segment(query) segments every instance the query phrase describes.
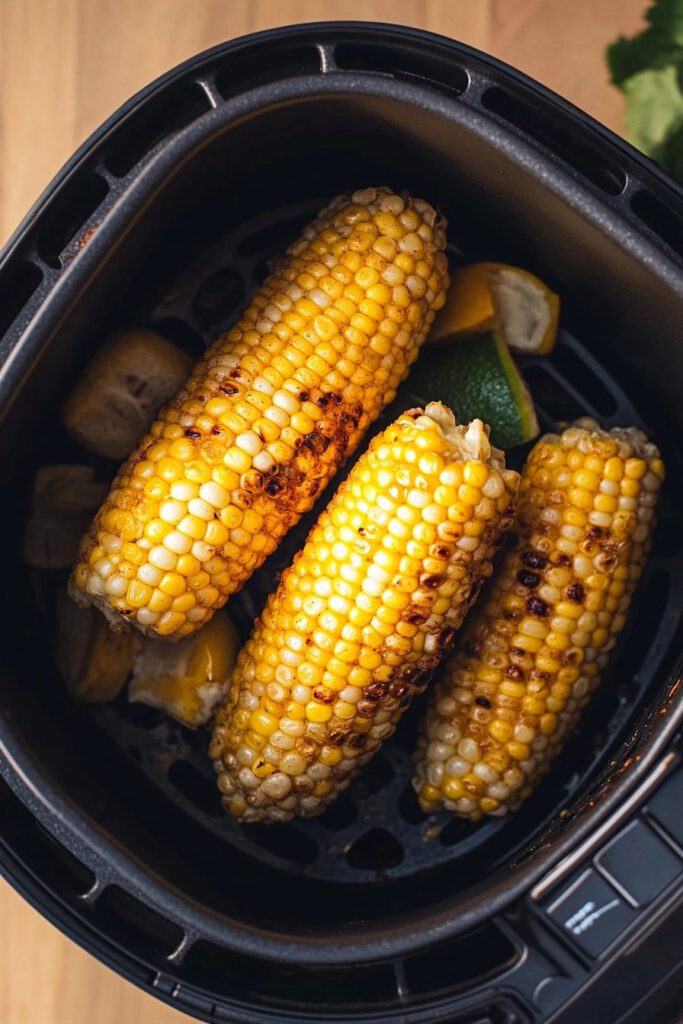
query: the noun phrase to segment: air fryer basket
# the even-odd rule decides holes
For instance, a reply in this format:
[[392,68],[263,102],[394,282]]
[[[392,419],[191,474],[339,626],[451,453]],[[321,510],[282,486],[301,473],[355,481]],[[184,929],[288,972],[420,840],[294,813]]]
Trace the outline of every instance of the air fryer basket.
[[[0,383],[4,506],[5,626],[0,693],[0,861],[14,882],[63,928],[125,974],[188,1011],[212,1020],[432,1019],[478,1003],[490,979],[507,977],[528,942],[514,920],[522,895],[659,764],[679,725],[682,707],[674,698],[680,661],[683,578],[680,530],[672,496],[680,469],[681,405],[681,195],[660,173],[588,119],[518,74],[456,43],[388,26],[321,25],[273,32],[220,47],[180,67],[128,104],[74,157],[11,242],[0,265]],[[553,357],[527,360],[524,368],[545,427],[588,412],[605,424],[645,424],[662,446],[669,470],[654,550],[617,655],[577,735],[520,813],[478,825],[420,813],[408,781],[420,703],[351,789],[319,819],[276,827],[238,825],[222,813],[207,754],[208,735],[185,730],[149,708],[125,704],[82,708],[67,700],[49,649],[51,608],[61,575],[28,573],[19,562],[17,544],[33,474],[40,464],[84,459],[57,425],[60,401],[89,355],[112,327],[149,322],[196,356],[235,316],[268,264],[322,204],[339,191],[382,182],[423,195],[447,214],[452,262],[482,257],[522,264],[541,275],[564,296],[563,333]],[[310,515],[229,605],[244,633],[307,530]],[[496,997],[495,1010],[505,1020],[507,997]],[[114,468],[94,460],[102,476]]]

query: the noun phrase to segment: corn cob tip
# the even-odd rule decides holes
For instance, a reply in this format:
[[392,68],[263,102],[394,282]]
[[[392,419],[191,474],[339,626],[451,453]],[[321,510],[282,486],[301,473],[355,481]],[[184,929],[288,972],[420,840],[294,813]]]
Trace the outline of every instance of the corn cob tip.
[[123,633],[130,631],[130,626],[125,617],[115,612],[102,596],[86,595],[76,584],[73,578],[70,578],[67,585],[67,595],[79,608],[84,609],[92,606],[102,613],[111,632],[116,633]]
[[433,690],[416,754],[417,770],[413,783],[423,810],[430,812],[443,807],[475,822],[485,814],[503,815],[527,798],[552,762],[596,687],[622,627],[650,545],[657,495],[665,470],[656,445],[639,429],[631,427],[604,430],[593,420],[581,419],[558,434],[544,435],[530,453],[521,478],[516,546],[508,551],[489,589],[469,620],[451,659]]
[[630,458],[634,457],[651,461],[660,459],[659,447],[651,440],[643,429],[633,426],[616,426],[606,430],[593,417],[581,417],[569,424],[564,425],[559,435],[551,432],[541,437],[538,443],[560,444],[565,449],[575,447],[584,454],[596,447],[606,447],[611,451],[615,442],[617,446],[615,454],[620,458]]
[[457,424],[456,418],[452,410],[441,401],[427,403],[424,410],[420,408],[410,410],[404,415],[411,416],[418,421],[423,417],[431,422],[428,426],[436,425],[449,446],[451,457],[463,460],[480,460],[501,470],[505,468],[505,456],[503,451],[491,445],[489,439],[490,428],[481,419],[476,418],[466,424]]

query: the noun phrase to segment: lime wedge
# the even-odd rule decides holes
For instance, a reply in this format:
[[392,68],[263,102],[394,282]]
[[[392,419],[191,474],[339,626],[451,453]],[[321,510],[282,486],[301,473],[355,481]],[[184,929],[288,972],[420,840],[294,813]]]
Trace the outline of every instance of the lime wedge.
[[459,422],[466,422],[478,417],[489,425],[491,441],[496,447],[509,448],[526,442],[537,436],[539,428],[531,395],[500,332],[490,331],[440,349],[425,349],[422,353],[405,385],[407,393],[422,406],[431,401],[440,401],[452,408]]

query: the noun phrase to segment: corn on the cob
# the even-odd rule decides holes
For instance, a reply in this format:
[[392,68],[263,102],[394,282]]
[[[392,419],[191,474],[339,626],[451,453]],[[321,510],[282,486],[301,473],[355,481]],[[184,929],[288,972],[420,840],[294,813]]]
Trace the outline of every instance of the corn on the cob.
[[433,811],[441,805],[475,821],[484,814],[501,815],[521,804],[547,770],[597,684],[619,634],[649,546],[657,493],[665,471],[656,446],[634,427],[603,432],[593,420],[581,420],[560,435],[546,435],[531,452],[520,482],[518,537],[461,636],[457,647],[434,690],[417,753],[418,767],[414,784],[424,811]]
[[266,558],[314,500],[404,379],[446,294],[447,276],[444,226],[426,202],[402,198],[381,187],[337,198],[289,249],[287,257],[261,287],[237,325],[211,346],[178,396],[166,406],[122,469],[83,543],[72,578],[74,599],[94,603],[117,622],[122,615],[144,632],[174,639],[189,635],[206,621]]
[[503,453],[491,448],[481,421],[457,428],[452,413],[438,402],[406,414],[373,440],[311,532],[304,547],[284,575],[239,656],[227,704],[217,715],[211,749],[226,810],[242,820],[280,821],[318,813],[348,784],[356,768],[368,761],[451,646],[455,632],[491,568],[491,559],[512,521],[518,474],[505,468]]

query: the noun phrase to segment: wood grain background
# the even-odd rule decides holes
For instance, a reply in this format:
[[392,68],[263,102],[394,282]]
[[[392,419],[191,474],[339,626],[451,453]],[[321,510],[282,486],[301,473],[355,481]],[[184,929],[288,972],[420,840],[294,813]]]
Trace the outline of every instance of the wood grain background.
[[[645,0],[0,0],[0,244],[4,243],[38,195],[74,149],[126,98],[164,71],[201,50],[238,35],[292,22],[343,19],[373,20],[409,24],[452,36],[505,60],[553,88],[617,131],[621,131],[623,111],[620,95],[609,85],[602,55],[607,42],[620,33],[631,33],[641,26]],[[0,882],[0,1023],[9,1024],[178,1024],[191,1019],[161,1004],[114,975],[45,922],[5,884]]]

